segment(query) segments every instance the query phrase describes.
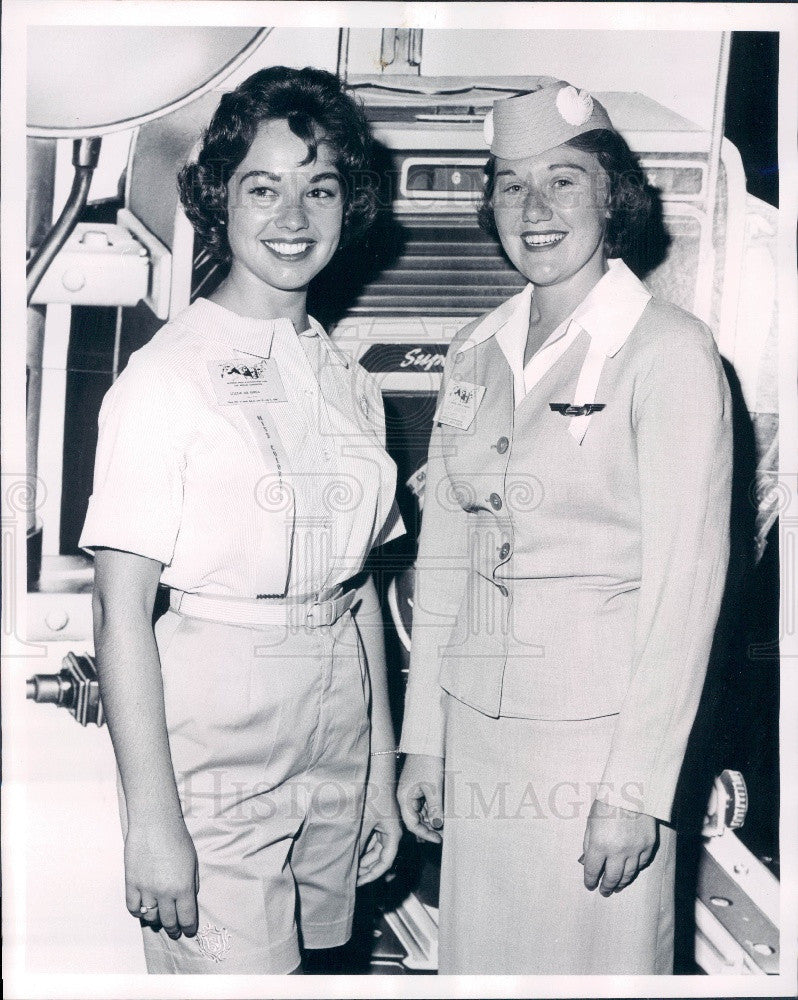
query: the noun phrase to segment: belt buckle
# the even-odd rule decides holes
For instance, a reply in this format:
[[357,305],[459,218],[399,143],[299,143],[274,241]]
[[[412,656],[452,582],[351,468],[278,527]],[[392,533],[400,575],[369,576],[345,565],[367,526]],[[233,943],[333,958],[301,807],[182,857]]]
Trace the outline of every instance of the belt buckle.
[[310,606],[306,616],[307,624],[312,628],[323,626],[329,626],[332,622],[332,602],[328,601],[324,602],[316,602]]

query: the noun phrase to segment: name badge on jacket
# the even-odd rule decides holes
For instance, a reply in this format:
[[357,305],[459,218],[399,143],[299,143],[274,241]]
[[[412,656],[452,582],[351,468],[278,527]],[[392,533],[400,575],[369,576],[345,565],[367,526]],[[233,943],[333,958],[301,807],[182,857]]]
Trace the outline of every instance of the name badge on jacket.
[[238,360],[219,362],[209,362],[208,367],[218,404],[225,405],[252,402],[278,402],[286,400],[285,392],[274,358],[267,358],[251,362]]
[[448,385],[443,399],[436,414],[435,419],[441,423],[464,430],[470,426],[486,391],[487,387],[460,380],[452,380]]

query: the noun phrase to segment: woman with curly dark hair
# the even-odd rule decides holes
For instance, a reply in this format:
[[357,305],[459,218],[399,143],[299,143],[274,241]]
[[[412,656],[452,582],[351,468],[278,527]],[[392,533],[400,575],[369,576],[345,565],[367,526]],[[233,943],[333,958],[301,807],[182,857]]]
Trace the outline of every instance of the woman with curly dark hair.
[[458,332],[448,353],[430,449],[417,571],[409,684],[401,746],[407,756],[398,791],[403,819],[416,836],[443,844],[440,904],[440,971],[444,973],[581,974],[651,974],[672,972],[675,837],[670,821],[676,783],[701,691],[724,584],[728,552],[731,452],[729,392],[712,334],[698,319],[652,296],[624,261],[637,255],[653,206],[644,176],[598,100],[561,81],[497,103],[485,126],[491,153],[481,218],[529,284],[524,291]]
[[[384,449],[384,420],[380,391],[369,375],[343,353],[306,311],[307,287],[342,245],[362,232],[375,213],[371,190],[358,185],[369,165],[369,136],[364,116],[337,78],[320,70],[277,67],[260,71],[222,98],[196,158],[179,175],[182,203],[207,251],[230,266],[216,290],[170,320],[131,360],[102,403],[94,488],[81,542],[95,550],[95,640],[101,691],[120,774],[127,907],[142,922],[148,970],[161,973],[285,973],[301,970],[300,950],[339,947],[351,934],[355,886],[383,875],[395,856],[401,829],[394,797],[395,744],[389,709],[376,587],[362,571],[369,550],[404,531],[394,501],[396,467]],[[152,628],[153,605],[158,584],[170,588],[170,608]]]

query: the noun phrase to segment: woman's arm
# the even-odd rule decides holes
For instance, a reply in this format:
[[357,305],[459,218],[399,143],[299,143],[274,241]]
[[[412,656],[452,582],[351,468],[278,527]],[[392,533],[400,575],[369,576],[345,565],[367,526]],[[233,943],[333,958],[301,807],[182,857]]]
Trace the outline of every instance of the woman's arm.
[[401,827],[395,795],[396,771],[395,747],[396,743],[390,709],[385,651],[383,618],[373,578],[369,576],[365,584],[360,588],[356,604],[355,619],[365,651],[371,688],[371,750],[369,780],[366,791],[366,804],[363,827],[358,886],[375,880],[390,868],[395,858],[401,836]]
[[662,332],[669,337],[639,387],[634,414],[641,502],[642,560],[633,672],[617,725],[599,796],[589,822],[585,844],[585,884],[594,888],[604,864],[603,890],[624,887],[650,856],[654,819],[669,820],[677,780],[702,690],[725,581],[728,556],[732,453],[729,391],[710,330],[696,320],[682,318],[683,330]]
[[159,920],[171,937],[197,933],[197,856],[184,822],[173,771],[166,728],[160,662],[152,627],[153,604],[163,564],[155,560],[114,549],[98,549],[95,556],[95,585],[93,599],[96,660],[102,700],[125,795],[127,822],[125,845],[126,899],[129,912],[139,917],[142,905],[151,909],[143,918],[152,923]]
[[[400,748],[406,755],[398,788],[399,804],[405,826],[419,839],[440,843],[444,811],[444,731],[443,690],[439,684],[440,659],[450,639],[468,582],[468,516],[453,497],[443,455],[441,426],[434,426],[430,439],[424,495],[423,519],[416,562],[410,667]],[[461,331],[449,352],[447,366],[462,338]]]

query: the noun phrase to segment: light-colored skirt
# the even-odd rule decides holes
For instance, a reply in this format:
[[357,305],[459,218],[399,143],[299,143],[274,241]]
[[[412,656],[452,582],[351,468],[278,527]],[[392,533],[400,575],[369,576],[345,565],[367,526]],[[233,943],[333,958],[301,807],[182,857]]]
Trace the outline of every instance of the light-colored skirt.
[[627,888],[606,898],[584,888],[581,858],[587,817],[608,757],[617,715],[582,721],[546,721],[512,718],[489,718],[447,695],[445,824],[440,896],[439,970],[441,974],[584,974],[588,975],[672,974],[675,831],[659,823],[659,844],[653,861]]

